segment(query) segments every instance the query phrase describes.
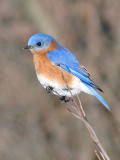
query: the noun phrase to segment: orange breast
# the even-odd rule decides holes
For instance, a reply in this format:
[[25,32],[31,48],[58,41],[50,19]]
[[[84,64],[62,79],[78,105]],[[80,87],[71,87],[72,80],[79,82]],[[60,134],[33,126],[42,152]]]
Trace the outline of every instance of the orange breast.
[[[36,72],[39,75],[41,75],[45,77],[46,78],[47,78],[52,81],[56,81],[58,83],[62,86],[64,87],[66,86],[66,82],[64,81],[67,81],[67,84],[70,86],[72,84],[74,77],[73,75],[54,65],[47,57],[48,50],[46,52],[45,50],[40,52],[35,53],[35,50],[33,54],[34,61]],[[52,51],[52,46],[50,49],[49,47],[49,52],[51,48]],[[64,79],[63,77],[64,75]]]

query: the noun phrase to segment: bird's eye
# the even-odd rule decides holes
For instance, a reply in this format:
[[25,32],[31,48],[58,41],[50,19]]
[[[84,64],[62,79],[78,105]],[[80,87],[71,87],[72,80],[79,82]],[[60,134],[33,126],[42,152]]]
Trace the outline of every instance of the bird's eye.
[[39,42],[38,41],[37,46],[41,46],[41,44],[43,43]]

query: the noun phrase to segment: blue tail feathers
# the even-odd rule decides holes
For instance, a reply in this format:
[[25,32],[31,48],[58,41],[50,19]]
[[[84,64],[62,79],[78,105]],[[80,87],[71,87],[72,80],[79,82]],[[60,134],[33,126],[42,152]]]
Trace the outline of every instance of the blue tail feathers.
[[94,97],[95,95],[97,99],[110,111],[111,111],[111,110],[108,104],[107,103],[97,91],[92,87],[88,84],[85,84],[88,88],[94,95]]

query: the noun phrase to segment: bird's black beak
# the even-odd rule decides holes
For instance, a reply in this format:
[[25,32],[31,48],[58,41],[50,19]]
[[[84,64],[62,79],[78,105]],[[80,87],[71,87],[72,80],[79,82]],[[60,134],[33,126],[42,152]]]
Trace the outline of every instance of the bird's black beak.
[[30,49],[32,47],[30,46],[26,46],[22,49]]
[[36,46],[27,45],[29,46],[26,46],[22,49],[34,49],[35,47]]

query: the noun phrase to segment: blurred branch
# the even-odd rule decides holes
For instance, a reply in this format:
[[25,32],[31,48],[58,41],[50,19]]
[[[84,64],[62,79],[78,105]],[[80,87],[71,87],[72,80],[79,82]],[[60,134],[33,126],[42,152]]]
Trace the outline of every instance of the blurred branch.
[[50,18],[50,14],[47,9],[47,8],[44,7],[41,2],[34,0],[36,1],[30,0],[29,1],[28,3],[28,1],[24,1],[22,0],[22,2],[25,8],[26,14],[26,15],[29,19],[30,17],[33,23],[34,23],[36,27],[39,31],[44,33],[53,35],[57,38],[58,37],[59,39],[59,34],[58,36],[59,30],[57,29],[58,27],[55,22],[52,16]]

